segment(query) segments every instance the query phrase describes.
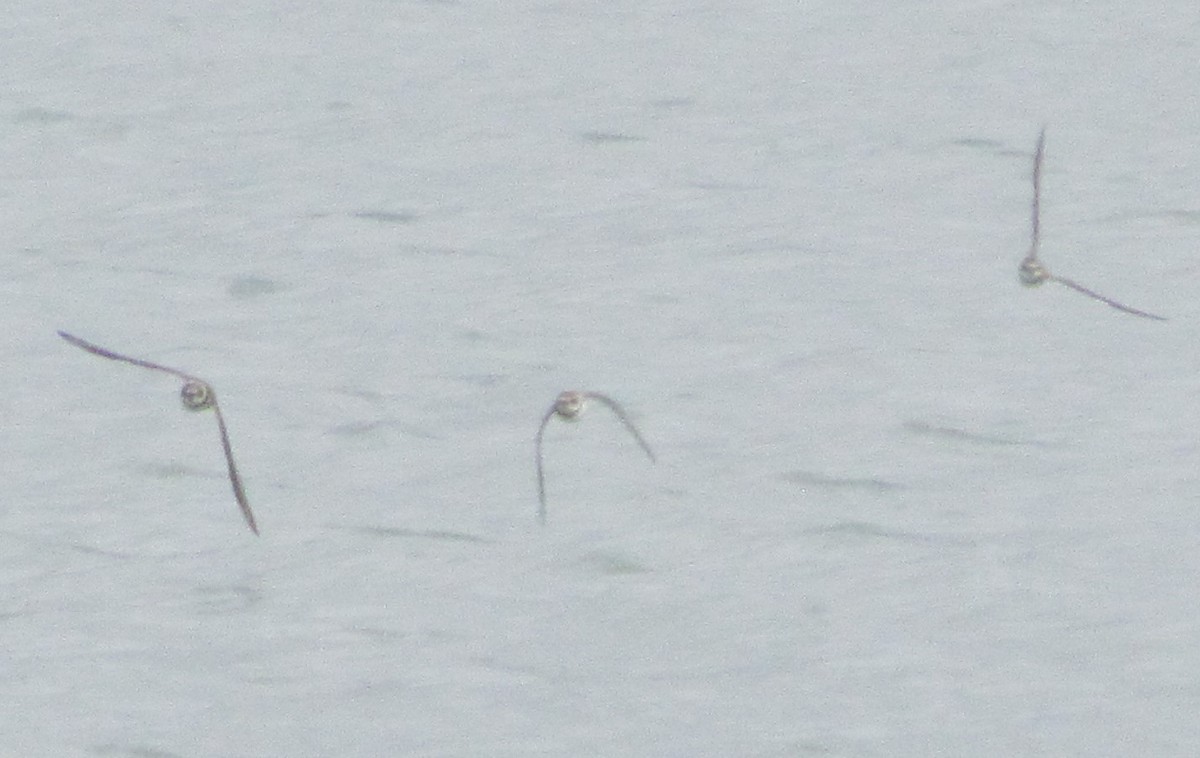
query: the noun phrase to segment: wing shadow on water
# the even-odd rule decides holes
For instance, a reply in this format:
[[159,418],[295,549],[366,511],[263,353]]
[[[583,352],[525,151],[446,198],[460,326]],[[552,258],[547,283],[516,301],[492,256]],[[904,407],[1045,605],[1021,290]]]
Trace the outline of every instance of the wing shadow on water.
[[195,477],[205,479],[224,479],[224,474],[218,474],[211,471],[187,465],[183,463],[173,461],[171,462],[148,462],[137,464],[134,470],[158,479],[171,480],[189,477]]
[[256,276],[239,276],[231,279],[226,289],[227,293],[234,300],[247,300],[267,295],[276,294],[284,289],[283,285],[273,279]]
[[58,124],[77,120],[76,116],[70,112],[38,107],[23,109],[10,116],[9,121],[14,124],[30,124],[39,125]]
[[494,544],[494,540],[467,533],[444,530],[428,530],[410,529],[401,527],[332,525],[331,528],[340,530],[353,532],[371,537],[386,539],[403,539],[426,540],[457,543]]
[[1024,156],[1025,152],[1014,150],[1002,142],[991,139],[975,137],[964,137],[950,140],[946,144],[955,147],[978,151],[997,156]]
[[104,758],[183,758],[182,754],[172,752],[142,745],[130,744],[106,743],[93,746],[89,750],[90,754]]
[[366,209],[350,214],[353,218],[377,222],[387,224],[409,224],[414,222],[419,219],[419,215],[415,212],[409,211],[393,211],[378,209]]
[[1159,219],[1177,222],[1180,226],[1200,226],[1200,210],[1196,209],[1181,208],[1177,208],[1151,213],[1142,214],[1142,218]]
[[653,569],[630,556],[619,552],[599,550],[595,550],[582,555],[578,558],[577,565],[603,576],[626,576],[653,573]]
[[326,427],[325,432],[333,436],[346,437],[354,437],[367,436],[392,430],[398,430],[403,436],[421,439],[435,440],[440,439],[437,435],[427,429],[389,418],[381,418],[371,420],[351,421],[333,425]]
[[862,490],[876,492],[885,492],[904,489],[904,485],[878,478],[870,477],[835,477],[815,472],[800,470],[792,470],[778,475],[781,479],[790,483],[806,486],[836,490]]
[[582,141],[594,144],[604,144],[644,142],[647,141],[645,137],[619,132],[613,132],[598,130],[583,131],[579,136]]
[[243,585],[200,585],[191,591],[192,607],[198,614],[207,615],[222,616],[239,614],[258,606],[262,601],[262,594],[256,589]]
[[996,447],[1020,446],[1048,447],[1045,443],[1034,440],[1025,440],[1009,437],[976,432],[949,426],[932,424],[918,420],[905,421],[902,427],[904,431],[916,436],[931,437],[983,446]]
[[966,545],[974,544],[970,541],[944,535],[907,531],[886,527],[875,523],[862,521],[842,521],[831,524],[806,529],[802,533],[808,536],[822,536],[840,538],[863,538],[880,539],[913,544]]
[[[38,570],[25,580],[50,574],[58,575],[96,571],[99,564],[93,563],[80,565],[66,558],[67,554],[103,559],[109,567],[113,563],[164,560],[173,560],[180,557],[212,557],[221,555],[221,550],[214,548],[202,550],[187,549],[163,551],[153,550],[138,550],[134,547],[119,549],[103,546],[77,538],[66,536],[43,539],[24,534],[0,531],[0,537],[9,537],[20,540],[22,548],[34,551],[50,561],[44,569],[31,564],[29,568]],[[0,549],[11,555],[14,548],[0,544]],[[137,540],[121,542],[136,545]],[[63,560],[68,560],[69,565],[63,565]]]
[[70,541],[65,543],[66,547],[72,551],[83,555],[100,557],[108,559],[124,561],[140,557],[133,553],[102,548],[97,546],[77,541]]

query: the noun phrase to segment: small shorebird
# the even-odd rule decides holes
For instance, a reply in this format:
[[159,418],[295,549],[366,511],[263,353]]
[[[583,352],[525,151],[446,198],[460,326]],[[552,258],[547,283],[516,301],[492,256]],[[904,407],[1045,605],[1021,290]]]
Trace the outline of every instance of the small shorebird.
[[1127,313],[1146,318],[1165,321],[1165,317],[1130,307],[1100,294],[1069,279],[1051,274],[1039,260],[1038,255],[1040,236],[1040,196],[1041,170],[1044,154],[1045,126],[1039,136],[1034,160],[1033,175],[1032,230],[1031,246],[1028,254],[1022,261],[1019,268],[1019,280],[1025,287],[1036,287],[1047,281],[1053,281],[1068,287],[1084,295]]
[[179,370],[151,362],[118,354],[60,330],[58,334],[66,341],[96,355],[166,373],[176,376],[184,381],[181,391],[181,400],[186,409],[196,411],[212,408],[215,414],[227,465],[229,478],[238,504],[247,523],[255,535],[259,534],[257,526],[235,465],[226,427],[214,390],[207,382]]
[[588,400],[596,400],[609,408],[628,430],[653,463],[657,461],[655,455],[620,405],[608,396],[597,392],[568,390],[559,394],[554,403],[543,416],[535,440],[539,504],[538,518],[540,523],[544,525],[546,521],[546,500],[543,464],[542,444],[544,431],[550,420],[556,416],[568,421],[577,421],[584,410]]

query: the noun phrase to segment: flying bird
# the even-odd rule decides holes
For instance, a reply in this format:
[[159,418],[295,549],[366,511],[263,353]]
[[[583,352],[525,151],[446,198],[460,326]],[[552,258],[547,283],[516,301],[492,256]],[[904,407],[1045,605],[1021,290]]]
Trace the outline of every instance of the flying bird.
[[170,374],[182,380],[181,399],[183,406],[188,410],[199,411],[211,408],[215,415],[227,465],[229,477],[236,500],[247,523],[256,536],[259,532],[235,464],[225,422],[217,401],[216,395],[210,384],[196,377],[179,370],[148,361],[121,355],[60,330],[58,334],[66,341],[89,352],[103,357]]
[[537,479],[538,483],[539,503],[538,519],[543,526],[546,521],[546,499],[542,449],[544,432],[550,420],[556,416],[566,421],[576,421],[585,409],[588,400],[595,400],[606,406],[612,411],[631,434],[652,462],[656,462],[655,455],[640,433],[630,420],[624,410],[616,401],[605,395],[597,392],[568,390],[559,394],[554,403],[543,416],[535,439]]
[[1036,287],[1047,281],[1054,281],[1093,299],[1130,314],[1151,319],[1165,321],[1165,317],[1130,307],[1096,292],[1069,279],[1051,274],[1038,257],[1040,236],[1040,195],[1041,171],[1044,153],[1045,126],[1040,133],[1034,158],[1033,173],[1032,226],[1031,244],[1029,252],[1019,266],[1019,280],[1025,287]]

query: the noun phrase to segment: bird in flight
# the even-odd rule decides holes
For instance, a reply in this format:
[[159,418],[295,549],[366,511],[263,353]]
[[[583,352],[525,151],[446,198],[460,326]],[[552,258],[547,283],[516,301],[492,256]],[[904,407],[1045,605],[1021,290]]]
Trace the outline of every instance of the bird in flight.
[[181,391],[181,399],[185,409],[198,411],[211,408],[215,414],[226,461],[230,480],[236,500],[247,523],[256,536],[259,532],[235,464],[225,422],[217,401],[215,392],[207,382],[179,370],[151,362],[118,354],[63,331],[57,333],[67,342],[99,356],[170,374],[184,381]]
[[559,394],[554,403],[543,416],[535,440],[539,504],[538,518],[540,523],[544,525],[546,521],[546,499],[542,452],[543,434],[550,420],[556,416],[567,421],[576,421],[585,409],[588,400],[595,400],[606,406],[612,411],[631,434],[652,462],[656,462],[655,455],[620,405],[608,396],[597,392],[568,390]]
[[1047,281],[1054,281],[1093,299],[1106,304],[1116,309],[1134,315],[1155,320],[1166,321],[1165,317],[1130,307],[1100,294],[1069,279],[1051,274],[1038,258],[1040,235],[1040,195],[1041,171],[1044,153],[1045,126],[1040,133],[1034,158],[1033,174],[1032,227],[1031,247],[1028,254],[1022,261],[1019,268],[1019,280],[1025,287],[1036,287]]

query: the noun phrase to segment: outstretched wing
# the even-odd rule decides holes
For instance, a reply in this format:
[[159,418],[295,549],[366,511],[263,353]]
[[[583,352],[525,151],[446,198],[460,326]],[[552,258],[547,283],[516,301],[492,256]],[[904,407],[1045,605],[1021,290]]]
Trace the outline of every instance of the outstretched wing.
[[596,400],[607,406],[614,413],[636,440],[652,462],[656,462],[656,456],[637,429],[628,417],[624,410],[617,402],[603,394],[594,392],[584,392],[585,397]]
[[542,447],[544,431],[556,411],[556,405],[552,405],[543,416],[535,438],[536,470],[539,500],[538,520],[543,526],[546,522],[546,500],[544,476]]
[[179,370],[148,361],[118,354],[63,331],[59,330],[58,335],[68,342],[87,351],[102,357],[167,373],[185,380],[197,380],[198,378]]
[[1033,175],[1033,197],[1031,207],[1031,245],[1026,260],[1036,260],[1040,241],[1040,194],[1041,174],[1044,152],[1045,126],[1043,126],[1039,136],[1034,158]]
[[229,477],[235,497],[245,519],[253,533],[257,536],[259,532],[234,461],[232,450],[225,422],[219,407],[214,397],[212,408],[215,414],[227,465]]
[[1123,304],[1102,295],[1071,280],[1061,277],[1053,276],[1051,279],[1097,301],[1104,303],[1118,310],[1134,315],[1155,320],[1166,321],[1166,317],[1139,310]]

